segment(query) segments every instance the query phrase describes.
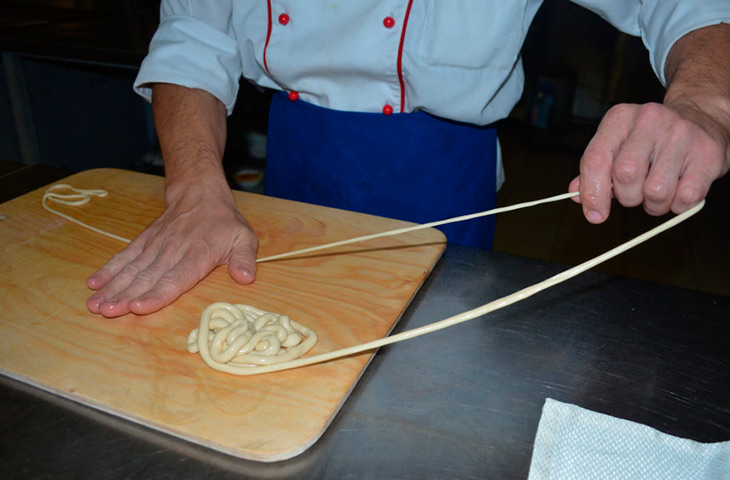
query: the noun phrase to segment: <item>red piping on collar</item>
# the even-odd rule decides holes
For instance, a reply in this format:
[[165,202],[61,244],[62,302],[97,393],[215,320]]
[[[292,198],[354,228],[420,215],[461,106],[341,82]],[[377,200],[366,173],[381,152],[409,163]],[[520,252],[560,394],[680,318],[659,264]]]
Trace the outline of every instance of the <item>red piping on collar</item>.
[[400,85],[400,113],[404,113],[405,103],[405,86],[402,68],[402,61],[403,49],[407,25],[413,0],[409,0],[404,19],[398,51],[397,62],[397,72]]

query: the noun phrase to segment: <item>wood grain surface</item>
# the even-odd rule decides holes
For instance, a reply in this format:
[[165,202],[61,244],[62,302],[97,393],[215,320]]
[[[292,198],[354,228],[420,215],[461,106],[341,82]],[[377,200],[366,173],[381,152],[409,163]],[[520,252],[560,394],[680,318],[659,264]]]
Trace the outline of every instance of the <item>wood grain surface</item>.
[[[186,352],[186,340],[206,306],[217,301],[248,304],[264,310],[285,314],[317,331],[320,340],[309,355],[326,352],[387,336],[446,247],[442,233],[432,229],[260,264],[255,284],[241,287],[228,276],[225,266],[219,267],[173,305],[155,314],[107,319],[87,312],[84,300],[91,294],[84,279],[125,246],[120,242],[85,229],[41,209],[42,188],[0,205],[0,265],[0,372],[72,400],[238,457],[267,462],[290,458],[306,450],[322,435],[368,364],[373,352],[300,369],[250,377],[240,377],[212,370],[197,356]],[[260,238],[259,257],[407,226],[403,222],[235,191],[237,204]],[[164,180],[158,177],[108,168],[79,173],[62,181],[78,188],[109,190],[109,196],[79,207],[54,206],[82,221],[131,239],[163,211]]]

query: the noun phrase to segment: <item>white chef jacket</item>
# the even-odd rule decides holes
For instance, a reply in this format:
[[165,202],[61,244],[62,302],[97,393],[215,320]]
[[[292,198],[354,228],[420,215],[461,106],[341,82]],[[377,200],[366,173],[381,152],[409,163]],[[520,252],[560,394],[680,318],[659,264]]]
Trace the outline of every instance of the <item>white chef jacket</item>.
[[[230,114],[236,98],[241,75],[259,85],[291,92],[293,97],[330,109],[360,112],[408,113],[420,109],[439,117],[481,125],[506,117],[520,97],[525,81],[519,54],[528,28],[543,0],[265,0],[162,0],[161,21],[134,85],[137,92],[149,99],[151,83],[162,82],[206,90],[222,101]],[[663,83],[665,58],[676,39],[695,29],[722,22],[730,23],[730,0],[573,0],[595,12],[626,33],[641,36],[650,53],[651,65]]]

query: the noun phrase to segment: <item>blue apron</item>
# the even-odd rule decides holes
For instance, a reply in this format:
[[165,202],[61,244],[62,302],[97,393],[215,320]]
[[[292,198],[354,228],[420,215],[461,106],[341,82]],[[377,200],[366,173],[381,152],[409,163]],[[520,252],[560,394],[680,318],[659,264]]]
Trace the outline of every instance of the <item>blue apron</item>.
[[[338,111],[315,106],[299,100],[291,102],[283,91],[273,95],[270,111],[266,161],[265,194],[272,196],[419,223],[425,223],[495,208],[496,202],[496,129],[443,120],[422,112],[389,115]],[[439,227],[451,243],[492,249],[495,219],[491,216]]]

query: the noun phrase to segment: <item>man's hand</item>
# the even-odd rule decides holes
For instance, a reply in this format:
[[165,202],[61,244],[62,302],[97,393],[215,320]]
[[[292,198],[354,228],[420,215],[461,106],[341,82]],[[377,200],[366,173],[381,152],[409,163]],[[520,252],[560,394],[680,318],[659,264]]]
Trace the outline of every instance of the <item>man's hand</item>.
[[601,223],[608,217],[613,196],[624,206],[642,206],[650,215],[661,215],[671,211],[681,214],[705,198],[713,181],[727,173],[730,168],[730,58],[726,55],[730,45],[730,25],[721,24],[692,32],[678,41],[673,48],[667,61],[668,90],[663,104],[618,105],[607,113],[581,159],[580,174],[570,185],[569,191],[581,191],[578,200],[582,205],[585,217],[592,223]]
[[231,277],[243,285],[254,281],[256,267],[257,237],[237,209],[222,167],[222,160],[226,136],[226,108],[218,99],[204,91],[166,84],[155,84],[153,88],[152,103],[156,127],[165,164],[166,184],[166,211],[123,250],[87,279],[87,286],[98,291],[87,300],[87,307],[91,312],[114,318],[127,313],[146,314],[154,312],[171,303],[210,273],[215,267],[227,263]]
[[229,189],[221,192],[205,192],[198,199],[190,195],[173,204],[123,251],[116,255],[99,270],[88,278],[87,286],[98,291],[87,300],[87,308],[94,313],[100,313],[107,317],[115,317],[131,312],[138,314],[150,314],[171,303],[194,286],[217,266],[227,263],[230,276],[242,285],[255,281],[257,238],[235,207]]

